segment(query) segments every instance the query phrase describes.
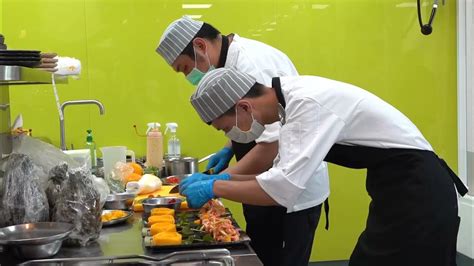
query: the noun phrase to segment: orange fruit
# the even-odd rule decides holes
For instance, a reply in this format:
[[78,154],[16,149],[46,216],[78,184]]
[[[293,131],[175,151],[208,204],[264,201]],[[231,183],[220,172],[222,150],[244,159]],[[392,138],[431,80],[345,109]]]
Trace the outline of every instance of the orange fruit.
[[135,174],[137,174],[141,176],[144,174],[144,171],[142,167],[137,163],[127,163],[128,165],[132,167]]
[[133,181],[139,181],[141,178],[143,176],[135,173],[132,173],[126,177],[126,181],[127,183]]

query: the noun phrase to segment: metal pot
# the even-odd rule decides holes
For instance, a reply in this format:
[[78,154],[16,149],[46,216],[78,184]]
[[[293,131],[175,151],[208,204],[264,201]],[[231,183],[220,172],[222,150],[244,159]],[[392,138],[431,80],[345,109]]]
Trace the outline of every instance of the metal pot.
[[199,171],[198,166],[198,164],[207,160],[214,154],[211,154],[199,160],[198,159],[193,157],[175,158],[165,159],[165,176],[180,175],[184,175],[191,174],[195,173]]
[[183,158],[177,158],[165,159],[165,162],[166,176],[175,175],[180,175],[191,174],[197,172],[198,172],[198,161],[196,158],[190,157],[185,157]]

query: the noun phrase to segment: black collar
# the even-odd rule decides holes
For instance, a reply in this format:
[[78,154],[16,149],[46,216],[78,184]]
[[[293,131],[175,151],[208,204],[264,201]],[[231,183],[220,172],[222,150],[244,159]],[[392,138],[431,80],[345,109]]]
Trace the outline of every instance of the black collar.
[[286,122],[286,113],[285,111],[286,103],[282,92],[280,79],[279,77],[275,77],[273,78],[272,79],[272,87],[275,91],[279,103],[278,108],[278,113],[280,120],[280,121],[283,126]]
[[223,35],[222,36],[222,43],[221,48],[218,65],[217,68],[221,68],[224,67],[226,62],[228,50],[229,48],[229,41],[227,36]]
[[280,78],[279,77],[276,77],[272,78],[272,89],[273,87],[276,93],[277,98],[281,106],[284,108],[286,107],[286,103],[284,97],[282,93],[281,86]]

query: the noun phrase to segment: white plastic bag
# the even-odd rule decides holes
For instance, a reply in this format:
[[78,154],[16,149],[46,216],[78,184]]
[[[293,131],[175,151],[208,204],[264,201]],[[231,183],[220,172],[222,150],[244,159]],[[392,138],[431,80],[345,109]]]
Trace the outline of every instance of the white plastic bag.
[[61,150],[56,147],[52,145],[37,139],[25,135],[21,135],[13,138],[13,153],[22,154],[27,155],[41,170],[39,174],[41,184],[45,190],[46,189],[48,181],[49,174],[51,169],[63,163],[67,163],[70,169],[75,168],[82,167],[80,165]]
[[151,193],[161,188],[162,184],[162,181],[157,177],[151,174],[146,174],[138,181],[134,181],[128,182],[126,188],[127,192],[130,192],[140,194],[146,194]]
[[96,188],[100,195],[100,201],[101,209],[104,205],[107,197],[110,193],[110,190],[106,182],[103,178],[97,177],[94,175],[92,175],[92,180]]

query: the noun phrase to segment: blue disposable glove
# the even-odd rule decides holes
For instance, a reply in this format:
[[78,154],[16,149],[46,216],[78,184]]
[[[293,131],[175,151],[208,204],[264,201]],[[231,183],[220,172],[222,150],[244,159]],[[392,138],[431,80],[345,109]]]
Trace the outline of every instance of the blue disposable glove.
[[189,207],[194,209],[203,207],[202,206],[210,200],[214,198],[213,185],[216,180],[214,179],[210,179],[208,180],[203,180],[195,182],[189,185],[181,194],[185,196]]
[[214,179],[215,180],[230,180],[231,176],[229,175],[231,174],[225,173],[214,175],[208,175],[201,173],[196,173],[182,180],[179,185],[181,195],[185,189],[191,184],[199,181],[210,180]]
[[218,173],[225,169],[228,166],[229,162],[234,154],[231,148],[227,147],[225,147],[219,151],[209,159],[209,162],[206,168],[206,171],[212,168],[214,168],[214,172]]

